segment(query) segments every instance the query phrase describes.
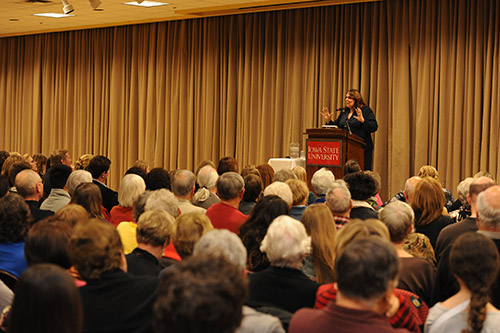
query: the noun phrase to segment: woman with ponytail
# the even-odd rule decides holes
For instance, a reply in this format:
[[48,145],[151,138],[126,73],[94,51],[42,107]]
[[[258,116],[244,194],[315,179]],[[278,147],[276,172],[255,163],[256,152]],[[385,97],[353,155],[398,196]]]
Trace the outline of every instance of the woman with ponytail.
[[465,333],[500,332],[500,312],[489,301],[489,295],[490,287],[495,281],[499,268],[499,254],[493,241],[480,233],[468,232],[459,237],[453,244],[450,254],[450,267],[460,286],[459,292],[442,303],[438,303],[430,309],[425,325],[425,332],[433,333],[438,332],[460,332]]

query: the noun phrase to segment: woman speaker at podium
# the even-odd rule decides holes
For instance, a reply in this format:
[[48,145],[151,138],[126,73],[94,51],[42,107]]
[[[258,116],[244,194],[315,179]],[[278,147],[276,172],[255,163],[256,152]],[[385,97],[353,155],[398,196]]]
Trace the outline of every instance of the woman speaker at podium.
[[339,128],[347,130],[351,133],[360,137],[365,141],[364,154],[364,170],[372,170],[373,148],[373,142],[370,134],[374,132],[378,129],[378,125],[372,109],[365,104],[359,91],[355,89],[349,89],[345,97],[346,106],[336,110],[341,111],[340,115],[333,121],[331,119],[333,115],[326,106],[320,111],[327,125],[335,125]]

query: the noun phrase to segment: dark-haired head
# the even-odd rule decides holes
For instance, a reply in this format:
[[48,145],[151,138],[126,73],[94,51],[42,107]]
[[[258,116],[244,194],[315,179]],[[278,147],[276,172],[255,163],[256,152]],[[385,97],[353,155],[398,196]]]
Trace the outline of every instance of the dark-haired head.
[[63,164],[58,164],[51,168],[50,175],[50,181],[53,189],[54,188],[59,189],[63,189],[72,171],[71,167],[67,166]]
[[10,194],[1,198],[0,199],[0,243],[16,243],[24,241],[27,232],[30,215],[30,211],[28,206],[20,196],[15,194]]
[[260,251],[260,244],[267,232],[269,226],[276,217],[283,215],[288,215],[288,211],[289,207],[286,202],[276,195],[269,195],[260,199],[251,212],[247,221],[240,226],[240,237],[247,250],[248,256],[248,269],[255,271],[261,270],[269,266],[269,262],[265,254]]
[[82,332],[83,315],[79,292],[76,287],[73,279],[68,273],[58,266],[50,264],[38,264],[28,268],[21,276],[16,288],[16,292],[11,311],[7,332],[19,332],[23,333],[34,332],[46,333],[59,332]]
[[352,200],[357,200],[364,201],[368,199],[372,196],[376,194],[377,190],[376,183],[373,177],[368,174],[364,172],[357,172],[348,175],[344,177],[344,181],[347,183],[349,190],[351,194]]
[[104,217],[102,213],[102,196],[98,186],[92,183],[82,183],[78,185],[72,198],[70,203],[76,204],[80,205],[86,209],[89,214],[89,218],[98,218],[103,219]]
[[150,170],[150,171],[147,175],[145,180],[146,184],[146,190],[152,191],[164,188],[170,190],[171,190],[171,184],[169,172],[163,168],[157,167],[159,168],[154,168]]
[[357,161],[353,160],[349,160],[345,163],[344,168],[344,177],[349,174],[362,171],[360,164]]
[[233,172],[238,173],[238,168],[237,161],[232,157],[224,157],[219,160],[218,164],[217,169],[218,174],[221,175],[227,172]]

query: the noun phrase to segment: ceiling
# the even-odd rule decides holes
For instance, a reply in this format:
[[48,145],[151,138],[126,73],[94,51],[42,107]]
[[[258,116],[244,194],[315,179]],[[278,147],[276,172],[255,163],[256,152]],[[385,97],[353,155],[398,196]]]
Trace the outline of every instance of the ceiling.
[[2,0],[0,15],[0,37],[35,34],[41,33],[123,25],[205,17],[275,10],[310,7],[362,2],[377,1],[377,0],[262,0],[159,0],[156,1],[171,3],[166,6],[147,8],[127,5],[123,3],[133,0],[101,0],[102,4],[95,11],[90,5],[89,0],[67,0],[75,9],[73,17],[52,18],[32,16],[33,14],[51,12],[63,14],[61,1],[32,2],[27,0]]

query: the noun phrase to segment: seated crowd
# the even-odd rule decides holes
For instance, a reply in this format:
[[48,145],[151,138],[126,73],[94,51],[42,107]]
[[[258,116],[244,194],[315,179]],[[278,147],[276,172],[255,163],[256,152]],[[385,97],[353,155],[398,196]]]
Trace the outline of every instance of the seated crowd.
[[380,197],[381,181],[377,172],[365,171],[354,161],[346,162],[343,179],[336,179],[330,170],[321,168],[312,175],[309,187],[305,168],[275,170],[268,164],[245,166],[240,173],[235,158],[225,157],[218,162],[202,161],[196,171],[150,168],[146,161],[139,160],[126,171],[117,192],[106,186],[111,163],[107,156],[84,154],[74,163],[68,150],[60,149],[48,156],[0,152],[0,310],[0,332],[382,332],[496,332],[500,326],[500,259],[500,188],[489,173],[481,172],[459,183],[457,200],[442,184],[437,171],[433,166],[424,166],[402,186],[403,190],[384,203]]

